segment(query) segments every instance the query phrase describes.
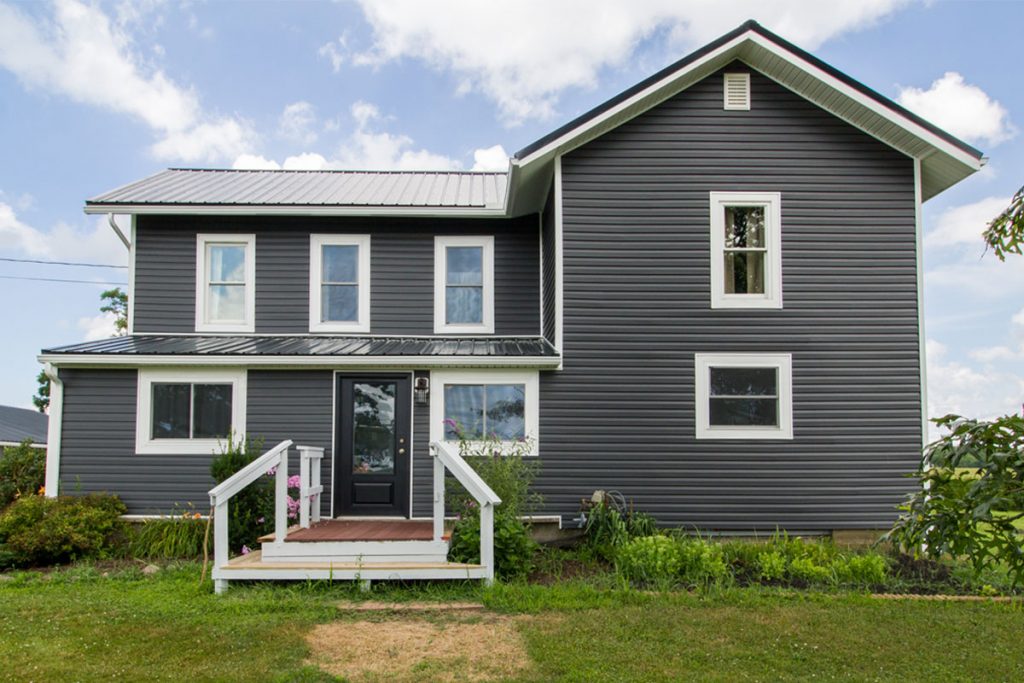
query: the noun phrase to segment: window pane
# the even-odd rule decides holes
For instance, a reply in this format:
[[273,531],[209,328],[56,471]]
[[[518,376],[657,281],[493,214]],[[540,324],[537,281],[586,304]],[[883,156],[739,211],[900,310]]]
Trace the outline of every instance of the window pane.
[[222,438],[227,436],[231,428],[232,384],[194,384],[193,389],[193,438]]
[[486,385],[487,418],[485,427],[488,434],[500,440],[513,440],[525,438],[525,385]]
[[326,322],[331,321],[335,322],[358,321],[358,285],[323,285],[321,300],[321,321]]
[[725,207],[725,248],[736,248],[765,247],[765,207]]
[[724,278],[725,294],[764,294],[764,252],[725,252]]
[[[483,426],[484,387],[480,385],[445,385],[444,391],[445,421],[452,420],[460,427],[467,438],[476,439],[483,437]],[[445,440],[453,440],[458,438],[458,432],[446,421],[445,428]]]
[[393,382],[353,382],[353,473],[393,473],[395,464],[395,413],[397,385]]
[[482,287],[450,286],[446,288],[446,320],[447,324],[464,323],[482,323],[483,313],[483,292]]
[[778,399],[716,398],[710,398],[710,426],[778,426]]
[[710,390],[711,396],[777,396],[777,369],[773,367],[768,368],[724,367],[711,367],[710,372]]
[[482,271],[483,247],[448,247],[446,260],[447,266],[447,278],[446,283],[452,285],[474,285],[483,286]]
[[245,273],[245,245],[208,245],[210,282],[227,282],[244,283]]
[[322,255],[322,277],[324,283],[358,283],[358,247],[354,245],[324,245]]
[[210,289],[207,316],[209,321],[245,321],[245,285],[211,285]]
[[190,384],[153,383],[152,388],[152,415],[151,434],[153,439],[178,438],[188,438],[190,431],[189,420]]

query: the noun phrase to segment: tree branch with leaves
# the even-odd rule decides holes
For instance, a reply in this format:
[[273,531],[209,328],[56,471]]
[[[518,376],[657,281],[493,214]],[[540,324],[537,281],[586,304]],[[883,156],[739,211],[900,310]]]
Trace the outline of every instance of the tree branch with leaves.
[[1024,187],[1021,187],[1014,195],[1009,206],[993,220],[989,224],[983,235],[986,244],[1001,261],[1005,261],[1005,257],[1011,254],[1022,255],[1024,248]]

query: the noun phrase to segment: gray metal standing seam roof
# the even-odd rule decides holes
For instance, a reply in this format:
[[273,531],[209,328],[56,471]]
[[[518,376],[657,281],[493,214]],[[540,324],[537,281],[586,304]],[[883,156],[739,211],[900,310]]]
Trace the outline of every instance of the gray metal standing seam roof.
[[30,439],[34,444],[44,445],[47,443],[48,423],[48,415],[32,410],[7,406],[0,406],[0,443],[7,444],[19,443],[26,439]]
[[350,356],[527,357],[558,357],[555,349],[545,339],[534,337],[456,338],[321,337],[317,336],[161,336],[137,335],[117,337],[47,349],[42,354],[118,354],[132,356],[157,355],[244,356]]
[[86,205],[165,205],[286,206],[312,207],[319,206],[477,208],[503,208],[508,179],[507,173],[481,172],[298,171],[207,169],[178,169],[167,170],[87,200]]

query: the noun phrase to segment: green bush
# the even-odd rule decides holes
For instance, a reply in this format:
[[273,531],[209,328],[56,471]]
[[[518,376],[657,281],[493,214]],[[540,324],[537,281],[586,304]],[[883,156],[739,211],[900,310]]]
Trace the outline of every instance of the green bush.
[[[511,579],[525,576],[532,568],[532,559],[537,545],[530,537],[528,529],[517,516],[499,506],[494,514],[494,551],[496,575],[504,579]],[[448,558],[453,562],[480,563],[480,518],[479,507],[474,504],[468,504],[453,528]]]
[[756,578],[762,581],[775,582],[782,581],[786,575],[787,561],[785,556],[777,550],[772,549],[761,552],[756,556],[755,565],[757,570],[756,574]]
[[682,581],[686,584],[692,586],[705,586],[721,582],[731,575],[726,561],[723,547],[718,543],[697,539],[683,539],[679,541],[680,557],[681,561],[679,574]]
[[[233,496],[229,502],[229,537],[231,546],[239,552],[245,547],[254,548],[259,537],[272,531],[273,527],[274,499],[273,479],[269,476],[257,480]],[[262,454],[263,438],[248,438],[236,441],[230,434],[221,453],[215,456],[211,463],[211,474],[216,483],[221,483],[246,466]]]
[[833,571],[838,582],[842,584],[866,587],[881,585],[885,584],[889,576],[889,567],[885,557],[876,553],[869,553],[861,555],[853,555],[846,557],[840,557],[833,561]]
[[659,535],[654,535],[632,539],[619,548],[616,557],[616,568],[620,576],[633,583],[649,585],[667,586],[675,581],[682,565],[682,555],[680,547],[673,539]]
[[656,535],[658,531],[656,521],[649,514],[636,511],[623,500],[617,501],[607,494],[585,510],[585,545],[598,556],[609,561],[614,561],[618,549],[632,539]]
[[91,494],[84,496],[67,496],[48,498],[41,496],[22,496],[0,514],[0,546],[8,564],[18,566],[40,566],[61,563],[84,558],[103,558],[118,554],[122,551],[125,540],[125,523],[119,518],[128,510],[116,496],[104,494]]
[[45,449],[33,446],[31,440],[26,439],[17,446],[4,447],[0,460],[0,511],[19,497],[40,493],[45,481]]
[[792,580],[809,584],[815,584],[828,583],[833,577],[830,566],[823,566],[810,557],[796,557],[790,561],[787,570],[788,577]]
[[187,511],[174,516],[156,519],[148,519],[138,526],[129,546],[132,556],[141,558],[182,559],[198,558],[202,554],[207,522],[200,517],[199,513]]

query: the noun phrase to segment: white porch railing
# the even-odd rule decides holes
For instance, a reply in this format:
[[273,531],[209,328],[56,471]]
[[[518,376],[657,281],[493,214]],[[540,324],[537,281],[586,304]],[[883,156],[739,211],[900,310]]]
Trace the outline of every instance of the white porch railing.
[[433,536],[435,541],[442,540],[444,532],[445,506],[445,470],[447,469],[472,496],[480,507],[480,563],[486,570],[485,582],[489,585],[494,581],[494,507],[502,501],[486,483],[450,445],[442,442],[430,442],[430,454],[434,458],[433,475]]
[[[288,469],[289,449],[294,443],[290,440],[284,440],[208,492],[214,512],[214,562],[213,573],[215,592],[220,593],[227,589],[227,580],[220,577],[222,569],[229,561],[230,550],[229,527],[229,501],[237,493],[268,473],[271,469],[275,469],[274,544],[283,543],[288,529]],[[308,527],[311,521],[320,521],[320,496],[323,490],[320,480],[320,464],[324,451],[322,447],[297,446],[300,456],[300,497],[299,518],[301,527]]]

